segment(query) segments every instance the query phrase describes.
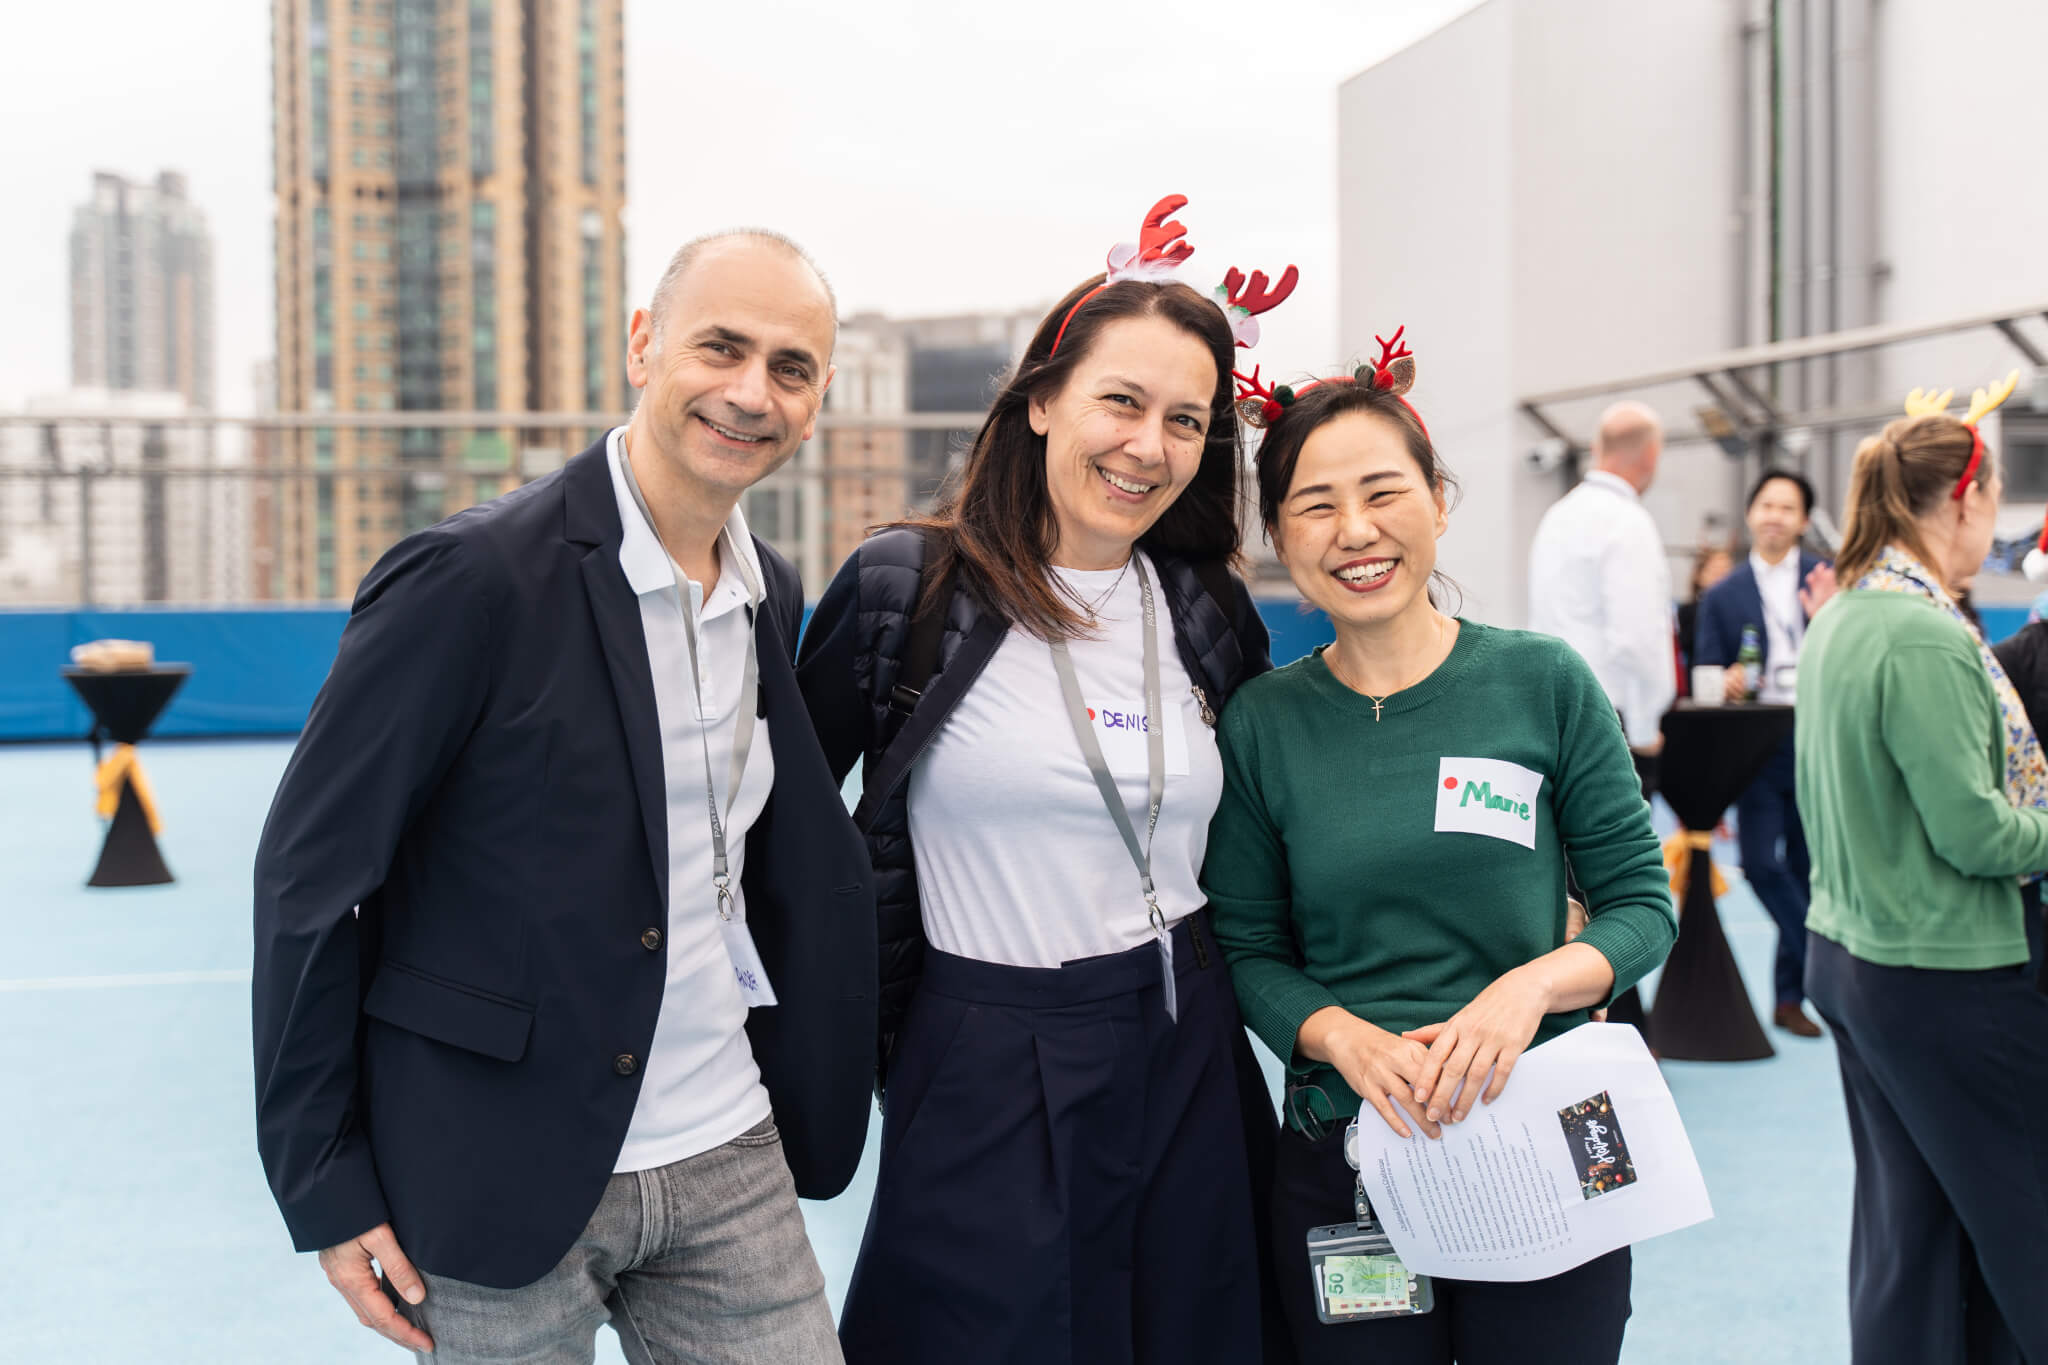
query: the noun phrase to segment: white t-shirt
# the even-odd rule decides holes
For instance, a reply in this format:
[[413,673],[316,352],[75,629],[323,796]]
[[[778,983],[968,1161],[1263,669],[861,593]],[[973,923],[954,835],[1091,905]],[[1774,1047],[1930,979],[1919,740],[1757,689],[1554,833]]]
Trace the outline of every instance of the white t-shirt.
[[763,582],[745,521],[736,507],[719,541],[720,573],[708,596],[692,580],[688,608],[696,610],[701,690],[707,715],[699,719],[675,566],[634,502],[623,476],[623,427],[611,434],[608,452],[624,530],[619,561],[638,602],[653,684],[662,753],[668,850],[669,900],[664,942],[665,987],[652,1044],[642,1061],[641,1087],[614,1171],[650,1170],[721,1146],[767,1117],[772,1108],[744,1031],[748,1011],[718,925],[705,779],[706,742],[727,842],[736,916],[745,917],[741,883],[747,834],[765,807],[775,773],[766,720],[757,721],[740,790],[729,809],[727,801],[749,620],[747,588],[733,557],[746,556],[756,582]]
[[[1038,968],[1123,951],[1153,940],[1137,869],[1088,768],[1068,716],[1049,644],[1013,627],[910,774],[908,805],[927,938],[940,951],[983,961]],[[1221,757],[1179,656],[1166,600],[1150,560],[1154,588],[1167,775],[1151,857],[1160,910],[1170,925],[1206,904],[1197,880],[1222,786]],[[1054,570],[1085,605],[1100,597],[1097,638],[1071,641],[1069,647],[1084,700],[1142,846],[1146,829],[1147,777],[1141,596],[1136,572]]]

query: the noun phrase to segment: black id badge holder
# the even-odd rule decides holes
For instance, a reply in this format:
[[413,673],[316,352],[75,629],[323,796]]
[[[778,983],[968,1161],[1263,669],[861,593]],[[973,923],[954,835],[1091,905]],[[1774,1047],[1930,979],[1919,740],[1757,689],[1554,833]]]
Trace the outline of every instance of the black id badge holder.
[[[1307,1246],[1319,1320],[1331,1324],[1428,1313],[1435,1307],[1430,1277],[1411,1273],[1400,1260],[1370,1206],[1361,1174],[1355,1182],[1355,1221],[1311,1228],[1307,1234]],[[1352,1120],[1344,1136],[1344,1150],[1348,1163],[1357,1170],[1357,1119]]]

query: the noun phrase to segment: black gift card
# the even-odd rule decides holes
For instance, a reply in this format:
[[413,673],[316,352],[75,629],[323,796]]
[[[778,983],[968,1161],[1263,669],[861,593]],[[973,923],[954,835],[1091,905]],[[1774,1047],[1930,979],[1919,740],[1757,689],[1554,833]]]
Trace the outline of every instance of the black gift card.
[[1583,1197],[1589,1200],[1634,1183],[1638,1179],[1610,1097],[1605,1091],[1559,1112],[1560,1123],[1578,1170]]

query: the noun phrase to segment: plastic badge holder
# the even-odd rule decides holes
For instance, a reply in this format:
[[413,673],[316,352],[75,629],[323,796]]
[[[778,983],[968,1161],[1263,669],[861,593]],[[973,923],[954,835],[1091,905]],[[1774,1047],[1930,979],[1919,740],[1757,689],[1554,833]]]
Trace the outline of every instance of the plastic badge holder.
[[[1366,1197],[1361,1177],[1355,1186],[1355,1221],[1311,1228],[1306,1237],[1319,1321],[1329,1324],[1429,1313],[1435,1305],[1431,1278],[1411,1273],[1395,1254]],[[1357,1170],[1357,1119],[1353,1119],[1344,1134],[1343,1149],[1348,1164]]]
[[1389,1238],[1376,1227],[1365,1230],[1350,1222],[1311,1228],[1307,1240],[1319,1321],[1331,1324],[1427,1313],[1434,1308],[1433,1286],[1428,1276],[1411,1274],[1394,1253]]

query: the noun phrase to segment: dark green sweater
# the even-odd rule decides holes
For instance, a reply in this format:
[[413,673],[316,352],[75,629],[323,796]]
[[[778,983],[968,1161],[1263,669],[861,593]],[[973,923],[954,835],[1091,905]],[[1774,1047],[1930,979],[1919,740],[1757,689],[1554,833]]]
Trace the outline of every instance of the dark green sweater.
[[[1298,1028],[1316,1010],[1337,1004],[1394,1033],[1447,1019],[1501,975],[1564,944],[1567,850],[1593,917],[1578,941],[1598,948],[1613,966],[1618,994],[1663,960],[1677,934],[1668,878],[1617,715],[1585,661],[1555,638],[1464,622],[1447,660],[1424,681],[1390,698],[1376,723],[1372,703],[1335,679],[1318,653],[1251,681],[1236,694],[1220,722],[1225,790],[1210,833],[1203,883],[1247,1024],[1295,1071],[1324,1089],[1343,1117],[1357,1111],[1358,1099],[1332,1069],[1295,1055]],[[1539,1043],[1587,1020],[1585,1010],[1547,1016],[1535,1038]]]

